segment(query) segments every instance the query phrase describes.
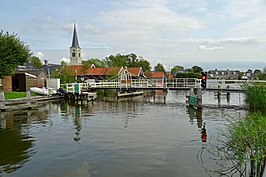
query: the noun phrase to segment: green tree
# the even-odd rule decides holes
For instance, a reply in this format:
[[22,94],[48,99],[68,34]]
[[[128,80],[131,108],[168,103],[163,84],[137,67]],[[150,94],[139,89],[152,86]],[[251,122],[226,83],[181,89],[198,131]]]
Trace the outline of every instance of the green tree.
[[105,58],[105,63],[106,63],[108,67],[120,67],[127,66],[126,63],[126,56],[122,55],[118,53],[116,56],[112,55],[109,56]]
[[158,63],[154,68],[154,71],[158,71],[166,73],[164,72],[166,72],[164,66],[162,64]]
[[63,60],[61,63],[61,66],[58,68],[59,72],[58,71],[54,71],[51,73],[51,77],[54,78],[60,78],[60,83],[63,84],[69,83],[73,83],[75,80],[74,76],[68,71],[67,72],[66,66],[67,66],[65,62]]
[[5,76],[11,75],[14,71],[19,65],[23,65],[29,58],[32,54],[30,51],[29,47],[22,41],[20,39],[17,34],[11,34],[7,32],[5,33],[2,29],[0,32],[0,77]]
[[200,73],[204,70],[200,67],[195,65],[195,66],[192,67],[193,71],[196,73]]
[[182,66],[176,65],[178,66],[174,66],[171,70],[171,73],[174,74],[178,72],[179,71],[185,70],[184,69],[184,67]]
[[106,66],[111,67],[125,67],[123,66],[132,67],[142,67],[143,71],[150,71],[151,69],[150,62],[148,60],[141,58],[143,57],[138,57],[137,55],[133,53],[126,55],[122,55],[118,53],[117,55],[111,55],[105,58],[104,62]]
[[106,62],[105,64],[104,60],[101,60],[97,58],[92,58],[90,59],[86,60],[88,61],[83,61],[82,65],[83,64],[84,64],[88,66],[93,64],[96,68],[102,68],[106,66]]
[[35,67],[39,69],[41,68],[42,64],[41,59],[40,61],[39,57],[35,56],[33,56],[29,58],[29,63]]
[[141,58],[138,63],[138,66],[141,67],[143,68],[141,69],[145,72],[147,71],[151,71],[150,61],[149,63],[149,61],[142,58]]

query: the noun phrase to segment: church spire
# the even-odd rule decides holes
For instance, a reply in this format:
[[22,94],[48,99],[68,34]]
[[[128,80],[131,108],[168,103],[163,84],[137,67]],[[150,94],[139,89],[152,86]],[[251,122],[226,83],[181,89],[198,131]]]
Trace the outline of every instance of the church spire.
[[73,35],[72,44],[71,48],[80,48],[79,45],[77,34],[76,29],[76,24],[74,21],[74,28]]
[[78,40],[76,28],[76,24],[74,21],[74,29],[73,33],[72,46],[70,48],[70,61],[69,65],[82,65],[82,58],[81,49],[79,45]]

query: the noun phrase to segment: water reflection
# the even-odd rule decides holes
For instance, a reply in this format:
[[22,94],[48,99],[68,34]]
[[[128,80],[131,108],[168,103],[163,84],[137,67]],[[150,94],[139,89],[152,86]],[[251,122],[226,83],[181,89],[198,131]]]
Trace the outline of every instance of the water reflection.
[[[6,131],[10,134],[16,134],[14,141],[18,144],[24,144],[20,149],[13,149],[8,156],[15,155],[14,159],[4,163],[2,157],[5,150],[1,149],[0,166],[1,171],[6,166],[14,164],[23,168],[17,169],[13,168],[13,172],[9,172],[10,176],[83,176],[88,175],[100,177],[111,176],[121,177],[126,176],[166,176],[206,176],[206,172],[199,165],[196,159],[197,151],[201,149],[203,144],[210,141],[209,137],[217,135],[218,125],[226,121],[224,118],[227,113],[233,116],[242,114],[241,110],[237,112],[233,109],[216,109],[203,108],[203,110],[195,110],[190,108],[186,108],[185,101],[186,92],[173,92],[169,91],[165,105],[163,102],[163,97],[157,96],[155,102],[152,97],[146,98],[141,97],[108,101],[95,101],[94,104],[77,104],[74,102],[62,101],[45,103],[39,111],[22,112],[12,113],[13,119],[12,125],[8,120],[7,114],[1,114],[0,125],[0,136],[1,134],[0,149],[5,146],[2,136],[7,136]],[[212,92],[205,100],[209,99],[209,102],[217,105],[217,101],[214,97]],[[235,102],[234,97],[231,97],[230,104]],[[4,173],[0,171],[0,176]]]
[[202,127],[202,109],[196,110],[190,107],[187,107],[187,112],[190,118],[190,122],[193,123],[194,123],[194,121],[195,119],[197,123],[197,127],[200,128]]
[[[29,159],[34,153],[35,152],[30,150],[33,146],[34,141],[30,134],[27,130],[28,129],[23,126],[23,124],[27,124],[32,121],[28,119],[22,115],[18,116],[18,114],[11,112],[9,112],[5,113],[1,113],[1,117],[0,138],[0,171],[2,171],[6,173],[10,173],[16,171],[17,169],[22,167]],[[26,112],[24,112],[24,116],[25,115],[29,114]],[[16,116],[20,117],[18,120]],[[30,112],[29,115],[33,115]]]
[[74,115],[74,123],[76,130],[75,135],[77,135],[73,138],[75,142],[76,140],[76,142],[80,141],[81,137],[80,139],[80,134],[82,127],[81,112],[81,107],[78,105],[76,105],[74,111],[75,109],[74,113],[75,117]]

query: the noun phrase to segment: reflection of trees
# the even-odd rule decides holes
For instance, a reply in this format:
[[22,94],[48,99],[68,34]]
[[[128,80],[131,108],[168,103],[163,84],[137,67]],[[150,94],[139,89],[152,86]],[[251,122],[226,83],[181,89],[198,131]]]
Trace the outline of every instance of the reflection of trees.
[[2,168],[6,173],[10,173],[23,166],[24,163],[28,160],[31,155],[28,151],[33,145],[33,142],[28,135],[22,134],[23,130],[22,132],[21,124],[15,124],[14,122],[14,118],[12,113],[8,113],[7,115],[6,113],[6,129],[0,129],[0,165]]

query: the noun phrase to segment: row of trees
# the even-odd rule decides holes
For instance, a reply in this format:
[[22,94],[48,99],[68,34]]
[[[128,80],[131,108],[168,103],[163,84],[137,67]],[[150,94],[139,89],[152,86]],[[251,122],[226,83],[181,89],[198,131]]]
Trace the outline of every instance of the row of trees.
[[133,53],[126,55],[122,55],[118,53],[119,54],[113,55],[111,55],[102,60],[97,58],[88,59],[88,60],[83,62],[84,65],[93,64],[96,66],[94,67],[125,67],[123,66],[132,67],[143,67],[141,68],[145,71],[151,71],[151,69],[150,62],[147,60],[141,57],[139,57],[135,54]]

